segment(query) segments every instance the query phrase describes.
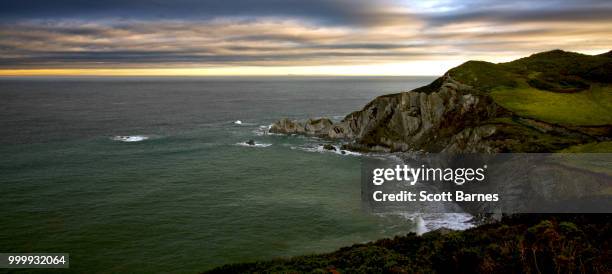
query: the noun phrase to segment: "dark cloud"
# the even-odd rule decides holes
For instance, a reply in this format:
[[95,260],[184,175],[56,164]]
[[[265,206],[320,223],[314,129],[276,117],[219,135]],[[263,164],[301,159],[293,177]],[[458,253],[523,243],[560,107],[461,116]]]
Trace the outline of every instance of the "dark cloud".
[[517,0],[513,1],[495,0],[473,0],[471,1],[456,1],[450,2],[445,11],[427,13],[423,14],[423,18],[431,25],[440,25],[461,23],[468,22],[479,22],[502,23],[508,24],[515,23],[542,22],[585,22],[610,21],[612,12],[612,1],[604,0],[561,1],[557,0],[531,1]]
[[388,1],[377,1],[380,3],[364,0],[335,0],[331,1],[319,0],[234,0],[230,1],[208,0],[174,0],[170,1],[120,0],[89,1],[85,0],[20,0],[18,1],[0,1],[0,20],[43,19],[94,19],[117,18],[145,20],[172,19],[183,19],[205,20],[220,17],[237,17],[256,18],[264,16],[269,17],[276,17],[309,19],[326,23],[356,23],[360,22],[362,15],[376,8],[376,4],[386,5]]
[[433,15],[426,17],[431,25],[442,25],[469,22],[478,22],[501,23],[507,24],[516,23],[545,22],[586,22],[611,21],[612,5],[608,7],[602,7],[598,9],[589,8],[585,8],[566,10],[500,10],[488,9]]

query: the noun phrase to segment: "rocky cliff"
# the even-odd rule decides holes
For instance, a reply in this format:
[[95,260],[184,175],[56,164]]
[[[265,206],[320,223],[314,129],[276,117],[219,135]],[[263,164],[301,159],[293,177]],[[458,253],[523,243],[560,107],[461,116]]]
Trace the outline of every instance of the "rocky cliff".
[[[383,151],[387,152],[423,150],[429,152],[445,152],[454,153],[477,152],[491,153],[496,152],[552,152],[578,144],[608,140],[612,134],[612,128],[610,124],[596,125],[566,125],[542,120],[537,117],[530,117],[504,107],[489,93],[496,86],[490,82],[497,77],[490,72],[499,75],[500,85],[514,87],[524,82],[521,75],[534,75],[533,70],[527,71],[513,70],[523,63],[494,64],[482,62],[469,62],[448,72],[429,85],[411,91],[381,96],[368,103],[362,110],[351,113],[337,124],[326,118],[312,119],[302,122],[283,119],[273,124],[269,131],[274,133],[299,134],[342,140],[346,149],[362,151]],[[572,76],[573,81],[578,81],[581,87],[590,83],[586,80],[576,80],[577,76]],[[608,66],[612,58],[602,57],[610,61],[595,65]],[[567,53],[569,58],[574,58],[573,53]],[[601,68],[597,72],[601,74]]]

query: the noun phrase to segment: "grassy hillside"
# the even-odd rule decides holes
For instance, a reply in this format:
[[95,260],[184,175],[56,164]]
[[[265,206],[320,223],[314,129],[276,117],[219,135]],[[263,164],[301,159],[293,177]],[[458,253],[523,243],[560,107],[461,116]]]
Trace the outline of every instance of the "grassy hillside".
[[498,104],[507,109],[512,111],[518,115],[557,124],[581,126],[612,125],[612,86],[604,85],[594,85],[590,88],[584,91],[569,93],[552,92],[531,87],[523,83],[514,88],[504,87],[494,88],[490,93],[492,97]]
[[[601,154],[589,154],[593,155],[586,159],[583,157],[573,157],[574,153],[612,153],[612,141],[603,141],[577,145],[561,150],[559,154],[555,154],[560,163],[572,168],[576,168],[589,171],[609,175],[607,176],[612,176],[612,171],[610,168],[612,165],[611,159],[605,155],[599,156]],[[612,185],[605,193],[612,196]]]
[[467,62],[449,71],[449,73],[454,79],[472,86],[491,96],[495,102],[519,116],[531,118],[550,123],[573,126],[591,126],[612,125],[612,58],[610,53],[592,56],[557,50],[537,54],[511,62],[498,64],[474,61]]
[[578,145],[570,147],[559,152],[566,153],[590,153],[597,152],[608,153],[612,153],[612,141],[605,141],[603,142],[597,142],[585,144]]

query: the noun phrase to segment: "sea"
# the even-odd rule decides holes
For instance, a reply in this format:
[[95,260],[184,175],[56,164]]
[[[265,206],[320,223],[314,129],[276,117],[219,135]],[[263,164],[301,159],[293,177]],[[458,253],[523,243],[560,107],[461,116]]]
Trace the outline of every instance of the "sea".
[[[341,247],[444,226],[457,229],[469,227],[464,216],[412,216],[397,214],[372,214],[364,210],[361,203],[360,162],[367,154],[323,150],[322,145],[331,141],[307,137],[267,134],[268,125],[282,117],[302,120],[312,117],[328,117],[337,121],[380,95],[405,91],[430,83],[435,77],[286,77],[159,77],[1,78],[0,86],[0,252],[53,252],[70,254],[70,268],[63,271],[77,273],[198,273],[224,264],[246,262],[333,251]],[[246,144],[251,139],[256,145]]]

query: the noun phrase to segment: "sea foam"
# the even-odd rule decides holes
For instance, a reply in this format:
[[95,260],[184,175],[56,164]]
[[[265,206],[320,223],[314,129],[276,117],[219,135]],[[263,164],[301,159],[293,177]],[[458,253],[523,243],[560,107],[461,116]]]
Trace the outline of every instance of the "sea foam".
[[303,150],[308,152],[329,153],[334,153],[340,155],[360,156],[363,154],[356,152],[355,152],[348,150],[344,150],[339,147],[341,146],[334,145],[332,146],[336,149],[335,150],[331,150],[325,149],[323,145],[319,145],[312,147],[313,146],[308,146],[290,147],[293,149],[298,149]]
[[115,136],[111,138],[111,139],[115,141],[130,142],[138,142],[143,141],[149,139],[149,137],[140,135],[134,135],[132,136]]
[[254,123],[244,122],[241,120],[237,120],[232,122],[234,125],[245,126],[251,126],[255,125]]
[[272,146],[272,144],[264,143],[259,143],[249,144],[246,142],[235,143],[239,146],[252,147],[256,147],[263,148],[267,147]]
[[260,125],[259,127],[252,131],[255,135],[260,136],[268,135],[271,136],[281,136],[285,134],[276,133],[273,133],[269,132],[269,128],[270,129],[272,125]]

